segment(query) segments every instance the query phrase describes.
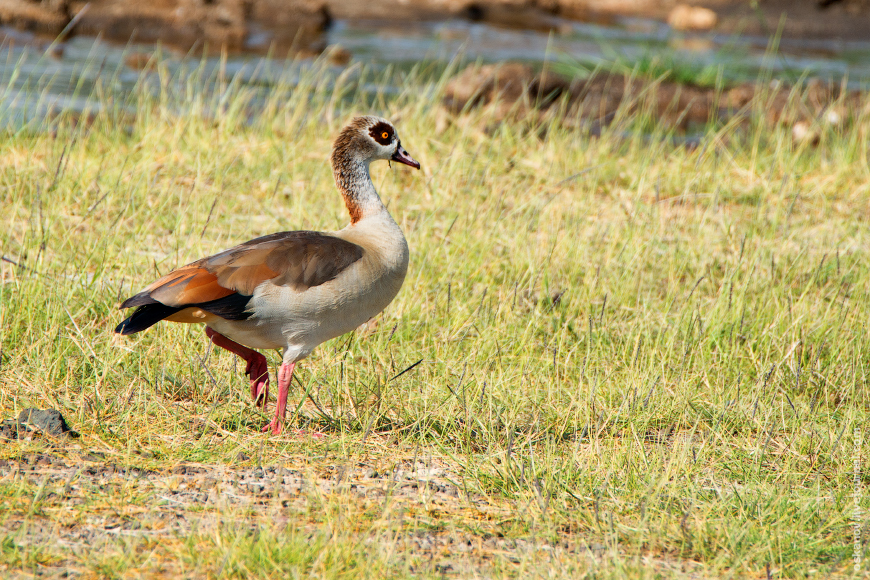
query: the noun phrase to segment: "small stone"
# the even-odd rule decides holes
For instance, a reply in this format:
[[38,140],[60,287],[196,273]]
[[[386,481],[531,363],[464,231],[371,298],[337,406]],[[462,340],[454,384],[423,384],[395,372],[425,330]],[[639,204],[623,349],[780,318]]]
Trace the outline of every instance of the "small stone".
[[842,121],[842,116],[837,110],[829,109],[824,115],[824,120],[830,125],[839,125]]
[[531,84],[535,77],[533,69],[529,66],[519,63],[507,62],[507,63],[487,65],[479,67],[471,65],[447,82],[444,92],[444,102],[451,111],[458,112],[469,106],[488,103],[504,98],[508,103],[513,103],[524,94],[524,88]]
[[813,129],[807,121],[799,121],[794,124],[792,130],[792,135],[795,142],[800,143],[808,143],[811,145],[815,145],[819,143],[820,139],[818,132]]
[[26,426],[20,424],[15,420],[5,420],[0,425],[0,437],[7,439],[14,440],[25,437],[30,431]]
[[673,8],[668,17],[668,23],[674,30],[689,31],[706,31],[715,27],[718,21],[716,13],[710,9],[683,4],[679,4]]
[[54,437],[58,437],[72,433],[61,413],[53,409],[44,409],[28,408],[21,411],[18,418],[19,424],[37,430]]

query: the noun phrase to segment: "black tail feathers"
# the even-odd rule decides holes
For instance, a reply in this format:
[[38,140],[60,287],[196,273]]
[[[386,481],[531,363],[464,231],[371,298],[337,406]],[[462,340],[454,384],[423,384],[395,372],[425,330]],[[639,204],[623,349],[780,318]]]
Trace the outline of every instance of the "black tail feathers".
[[152,326],[161,320],[181,310],[183,308],[174,307],[155,302],[141,306],[134,311],[133,314],[122,322],[116,327],[115,332],[124,335],[128,335],[136,333],[146,329]]
[[[219,299],[206,302],[175,307],[162,304],[141,293],[122,304],[121,308],[136,305],[140,306],[131,315],[116,327],[115,332],[124,335],[130,335],[146,329],[169,316],[186,308],[199,308],[227,320],[245,320],[253,314],[246,309],[251,296],[234,293]],[[141,304],[146,300],[152,300],[152,302]]]

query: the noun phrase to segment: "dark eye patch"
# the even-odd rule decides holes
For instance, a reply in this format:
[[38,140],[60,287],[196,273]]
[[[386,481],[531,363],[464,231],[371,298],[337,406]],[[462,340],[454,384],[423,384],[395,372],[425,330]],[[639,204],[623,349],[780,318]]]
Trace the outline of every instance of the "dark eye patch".
[[377,142],[382,145],[387,145],[392,141],[394,133],[392,126],[383,122],[379,122],[372,126],[369,132],[371,137]]

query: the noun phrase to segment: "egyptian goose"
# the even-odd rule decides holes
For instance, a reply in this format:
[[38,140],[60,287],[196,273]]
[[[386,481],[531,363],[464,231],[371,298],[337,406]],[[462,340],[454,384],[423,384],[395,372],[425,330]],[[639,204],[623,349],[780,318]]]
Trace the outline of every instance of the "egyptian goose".
[[262,430],[280,434],[286,414],[288,391],[296,363],[309,355],[317,345],[354,329],[384,309],[400,290],[408,268],[409,250],[402,232],[380,199],[369,174],[369,163],[378,159],[397,161],[417,169],[421,166],[402,147],[395,128],[386,119],[370,116],[356,117],[339,133],[330,156],[334,178],[350,216],[351,224],[336,232],[290,231],[263,236],[172,271],[121,304],[120,309],[139,307],[114,330],[124,336],[139,332],[163,320],[188,323],[204,323],[206,335],[215,344],[244,358],[253,400],[265,408],[270,388],[266,357],[252,349],[283,349],[283,360],[278,372],[278,396],[274,419]]

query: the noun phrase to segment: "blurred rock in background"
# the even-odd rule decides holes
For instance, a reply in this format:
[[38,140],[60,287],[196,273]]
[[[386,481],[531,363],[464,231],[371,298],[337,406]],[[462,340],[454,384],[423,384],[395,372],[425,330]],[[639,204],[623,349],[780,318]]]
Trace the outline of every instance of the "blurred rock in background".
[[265,30],[277,49],[319,50],[323,48],[323,34],[330,20],[323,0],[146,0],[93,0],[89,2],[58,0],[0,0],[0,23],[33,32],[56,36],[72,23],[71,34],[98,35],[115,41],[163,42],[186,50],[198,44],[205,44],[214,49],[226,48],[233,51],[245,50],[252,31]]

